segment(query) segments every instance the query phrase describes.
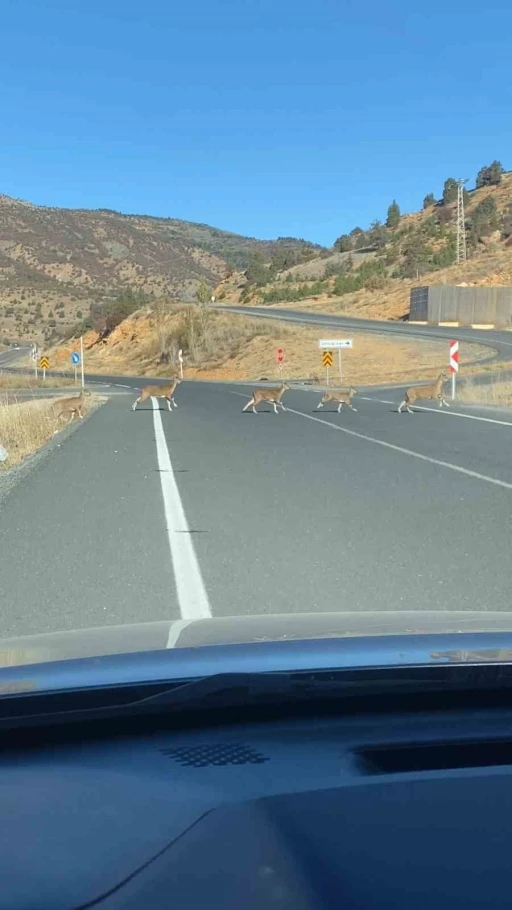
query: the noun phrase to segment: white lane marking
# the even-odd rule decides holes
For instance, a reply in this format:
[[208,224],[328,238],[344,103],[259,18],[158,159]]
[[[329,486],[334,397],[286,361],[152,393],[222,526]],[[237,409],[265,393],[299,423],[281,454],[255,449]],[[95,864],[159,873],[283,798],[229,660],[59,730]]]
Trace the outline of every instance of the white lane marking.
[[326,420],[290,408],[286,408],[288,412],[309,419],[346,434],[375,444],[383,447],[420,460],[443,467],[476,479],[511,490],[512,490],[512,484],[471,470],[455,464],[446,462],[384,441],[334,424]]
[[[440,408],[420,406],[414,403],[411,407],[417,410],[429,412],[435,414],[440,414],[444,416],[465,418],[504,426],[512,426],[512,422],[475,415],[458,412],[451,410],[444,410]],[[396,404],[396,402],[372,398],[363,398],[363,400],[373,401],[379,403]],[[363,396],[357,396],[361,398]]]
[[180,612],[183,620],[193,620],[212,617],[211,609],[183,507],[174,475],[170,456],[164,432],[158,400],[152,396],[153,415],[157,454],[166,522]]
[[169,633],[166,648],[172,648],[176,646],[177,641],[183,630],[196,620],[192,619],[182,619],[180,620],[174,620],[170,622]]

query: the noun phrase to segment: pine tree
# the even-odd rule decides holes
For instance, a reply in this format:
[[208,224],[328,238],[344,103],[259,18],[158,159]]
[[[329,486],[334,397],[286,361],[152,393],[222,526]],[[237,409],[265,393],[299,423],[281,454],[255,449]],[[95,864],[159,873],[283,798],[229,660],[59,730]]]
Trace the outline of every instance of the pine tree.
[[494,160],[491,165],[482,167],[477,174],[476,183],[476,189],[488,186],[499,185],[501,182],[504,170],[501,162]]
[[400,209],[395,199],[387,209],[386,227],[392,230],[396,228],[399,224],[400,220]]
[[268,276],[268,272],[265,265],[263,253],[261,251],[257,251],[251,254],[250,260],[245,274],[249,284],[263,285],[267,282]]
[[348,252],[352,250],[353,244],[352,238],[346,234],[342,234],[336,240],[334,244],[335,251],[344,252]]
[[433,193],[428,193],[425,197],[423,201],[423,209],[426,209],[434,205],[435,205],[436,201],[435,197]]
[[456,202],[457,198],[458,188],[458,184],[455,179],[450,177],[445,181],[443,191],[443,203],[446,205]]

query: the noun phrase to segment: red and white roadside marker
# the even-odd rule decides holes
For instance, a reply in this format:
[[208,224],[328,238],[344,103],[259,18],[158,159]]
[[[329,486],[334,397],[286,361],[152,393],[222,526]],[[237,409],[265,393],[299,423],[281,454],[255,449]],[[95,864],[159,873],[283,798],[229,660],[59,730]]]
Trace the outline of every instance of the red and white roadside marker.
[[455,400],[456,379],[456,375],[459,370],[459,343],[456,339],[449,342],[449,354],[450,370],[452,383],[451,396],[452,400]]
[[278,348],[276,352],[276,358],[278,365],[279,372],[281,375],[282,371],[282,365],[284,361],[284,351],[282,348]]

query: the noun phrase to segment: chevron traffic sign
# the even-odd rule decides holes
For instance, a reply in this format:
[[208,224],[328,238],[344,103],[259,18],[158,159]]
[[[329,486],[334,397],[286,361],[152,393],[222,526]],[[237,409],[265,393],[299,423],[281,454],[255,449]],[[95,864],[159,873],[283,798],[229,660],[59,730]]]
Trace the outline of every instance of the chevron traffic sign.
[[459,342],[455,340],[451,340],[449,343],[450,371],[452,373],[458,372],[459,368]]

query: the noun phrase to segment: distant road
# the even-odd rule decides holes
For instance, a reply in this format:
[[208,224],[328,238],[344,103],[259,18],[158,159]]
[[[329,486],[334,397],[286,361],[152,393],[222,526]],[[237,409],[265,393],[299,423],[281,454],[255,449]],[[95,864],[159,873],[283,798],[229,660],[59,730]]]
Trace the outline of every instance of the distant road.
[[497,359],[512,360],[512,332],[501,330],[482,330],[467,328],[416,325],[405,322],[395,322],[363,319],[313,312],[274,308],[270,307],[218,306],[217,309],[249,316],[293,322],[365,332],[389,334],[409,337],[442,340],[454,339],[486,345],[496,351]]
[[0,370],[6,366],[17,364],[22,358],[27,358],[31,350],[30,346],[25,347],[21,347],[17,349],[11,348],[3,352],[0,352]]

